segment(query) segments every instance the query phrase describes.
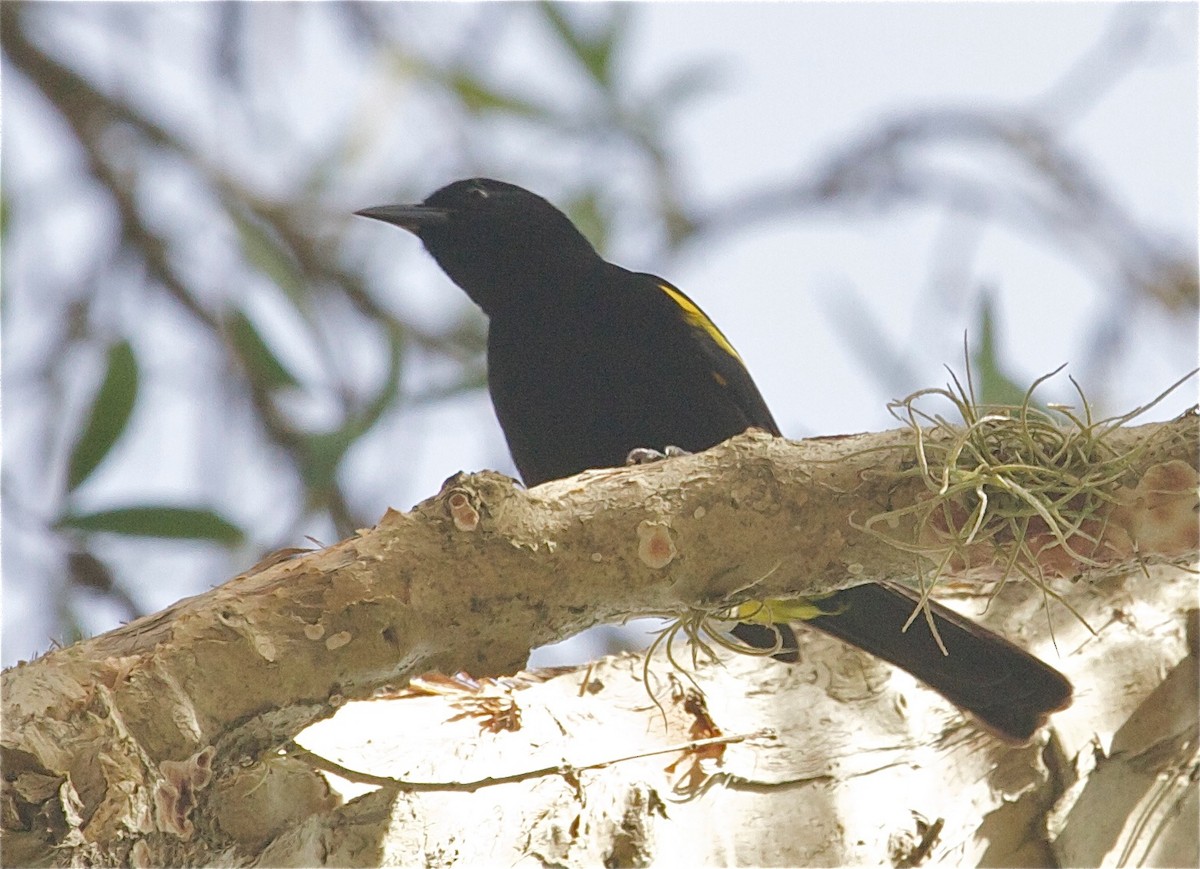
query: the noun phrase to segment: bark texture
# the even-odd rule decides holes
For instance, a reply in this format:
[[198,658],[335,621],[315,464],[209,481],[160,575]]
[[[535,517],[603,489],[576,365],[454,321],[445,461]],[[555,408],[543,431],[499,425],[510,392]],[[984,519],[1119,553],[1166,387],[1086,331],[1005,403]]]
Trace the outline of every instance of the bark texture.
[[[5,863],[167,864],[229,862],[368,863],[382,859],[372,824],[397,807],[378,795],[339,808],[323,777],[297,758],[279,758],[275,749],[346,704],[430,670],[497,676],[519,670],[530,649],[590,625],[634,614],[680,612],[722,601],[812,593],[866,581],[906,579],[913,574],[914,556],[858,529],[864,519],[929,496],[922,482],[900,473],[915,463],[906,432],[792,442],[747,433],[706,453],[641,467],[590,472],[528,491],[496,473],[458,475],[409,513],[388,512],[379,525],[322,550],[281,552],[210,592],[3,673]],[[1189,418],[1113,433],[1114,442],[1146,445],[1124,478],[1120,496],[1097,526],[1094,575],[1128,572],[1134,550],[1142,562],[1189,562],[1196,557],[1196,422]],[[1081,565],[1055,564],[1058,573],[1085,573]],[[658,811],[648,790],[637,805]]]

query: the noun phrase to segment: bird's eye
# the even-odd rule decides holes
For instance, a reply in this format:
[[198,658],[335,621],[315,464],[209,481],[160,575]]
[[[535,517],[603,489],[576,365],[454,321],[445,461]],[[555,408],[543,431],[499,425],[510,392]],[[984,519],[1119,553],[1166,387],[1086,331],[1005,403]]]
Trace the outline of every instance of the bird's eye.
[[469,197],[476,200],[483,200],[487,199],[489,195],[486,189],[478,186],[473,186],[468,188],[466,192]]

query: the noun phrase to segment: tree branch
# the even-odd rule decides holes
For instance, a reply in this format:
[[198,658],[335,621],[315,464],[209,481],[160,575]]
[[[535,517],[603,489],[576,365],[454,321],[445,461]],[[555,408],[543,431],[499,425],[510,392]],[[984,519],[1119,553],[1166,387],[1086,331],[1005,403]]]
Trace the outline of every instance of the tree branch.
[[[636,614],[673,613],[744,599],[815,593],[866,581],[890,581],[913,575],[914,555],[861,528],[861,520],[929,498],[922,479],[908,472],[917,462],[908,431],[791,442],[749,432],[707,452],[634,468],[599,470],[527,490],[493,472],[451,477],[440,493],[405,513],[389,512],[377,526],[317,552],[284,551],[208,593],[181,601],[166,610],[3,673],[5,765],[45,785],[7,794],[17,809],[4,815],[7,831],[62,845],[54,829],[83,831],[112,817],[133,818],[140,794],[155,794],[154,828],[189,841],[196,796],[217,770],[254,762],[345,703],[430,670],[488,675],[513,672],[523,665],[529,649],[596,623]],[[1132,564],[1131,539],[1141,560],[1192,560],[1198,547],[1194,520],[1197,432],[1194,415],[1176,421],[1111,432],[1110,447],[1140,446],[1097,536],[1090,571]],[[94,842],[100,862],[112,862],[111,842]],[[1054,569],[1076,574],[1057,549]],[[61,821],[40,828],[31,818],[52,816]],[[959,571],[962,576],[992,576],[994,569],[979,570]]]

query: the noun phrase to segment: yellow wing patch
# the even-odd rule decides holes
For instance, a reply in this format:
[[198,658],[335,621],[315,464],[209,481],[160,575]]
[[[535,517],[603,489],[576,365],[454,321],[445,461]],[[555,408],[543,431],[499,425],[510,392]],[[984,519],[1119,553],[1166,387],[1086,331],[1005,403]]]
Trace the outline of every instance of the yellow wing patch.
[[741,363],[741,357],[719,329],[704,313],[700,308],[681,291],[666,283],[660,283],[659,288],[667,294],[679,307],[683,311],[685,319],[691,326],[704,332],[723,350]]
[[820,600],[832,596],[828,593],[790,599],[768,599],[761,601],[750,601],[733,608],[731,617],[743,622],[770,624],[795,620],[807,620],[823,616],[836,615],[839,610],[824,610],[817,604]]

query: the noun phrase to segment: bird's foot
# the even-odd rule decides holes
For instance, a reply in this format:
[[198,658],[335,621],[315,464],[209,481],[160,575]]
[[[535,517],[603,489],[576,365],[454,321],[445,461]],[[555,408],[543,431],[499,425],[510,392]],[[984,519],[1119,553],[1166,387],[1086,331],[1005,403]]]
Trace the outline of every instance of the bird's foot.
[[667,459],[691,454],[690,452],[674,445],[668,445],[661,451],[655,449],[644,447],[635,448],[628,453],[625,464],[629,466],[647,464]]

